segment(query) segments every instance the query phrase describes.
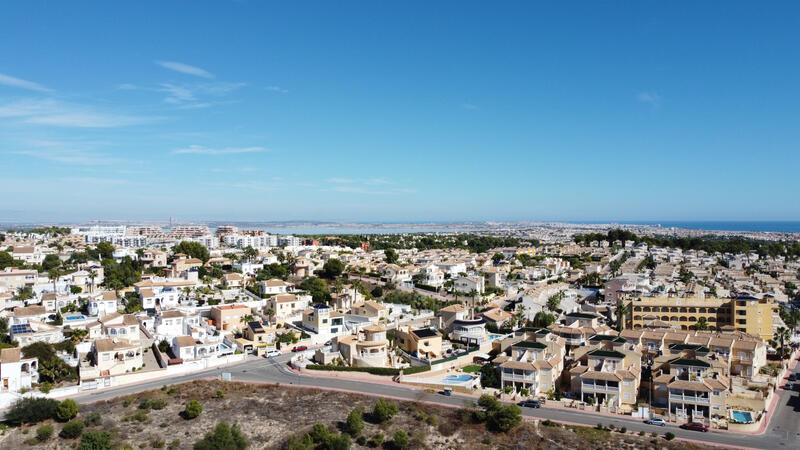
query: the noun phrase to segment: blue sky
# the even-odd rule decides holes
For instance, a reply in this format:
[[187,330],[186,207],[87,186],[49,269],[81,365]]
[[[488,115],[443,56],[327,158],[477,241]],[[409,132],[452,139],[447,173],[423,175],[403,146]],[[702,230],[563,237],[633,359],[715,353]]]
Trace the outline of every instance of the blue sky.
[[152,219],[279,220],[304,219],[380,221],[472,220],[800,220],[799,76],[800,14],[798,3],[706,2],[506,2],[501,5],[482,2],[247,2],[19,2],[0,6],[0,159],[4,177],[0,221],[23,220]]

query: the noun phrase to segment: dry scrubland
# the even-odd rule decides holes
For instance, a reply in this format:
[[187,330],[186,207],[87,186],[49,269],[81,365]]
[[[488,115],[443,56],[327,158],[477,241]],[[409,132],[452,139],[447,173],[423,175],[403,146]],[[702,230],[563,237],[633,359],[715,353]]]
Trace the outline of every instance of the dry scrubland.
[[[369,413],[377,400],[363,395],[298,388],[212,381],[198,381],[81,407],[79,419],[95,412],[101,414],[102,422],[85,430],[104,430],[112,432],[115,448],[173,448],[188,449],[219,422],[237,423],[248,439],[251,449],[287,448],[288,439],[311,431],[314,424],[321,423],[338,433],[344,430],[346,417],[354,408],[361,406]],[[361,435],[367,441],[380,432],[385,438],[383,447],[392,449],[391,440],[397,430],[404,430],[409,436],[409,448],[448,449],[611,449],[630,448],[693,449],[710,448],[665,439],[580,427],[576,428],[526,421],[508,433],[494,433],[487,430],[485,424],[472,422],[470,411],[408,402],[396,402],[400,410],[390,421],[379,424],[371,422],[367,413]],[[58,436],[63,424],[53,423],[56,432],[45,442],[36,441],[36,429],[42,424],[10,428],[0,439],[0,448],[11,449],[38,448],[67,449],[77,447],[79,439],[68,440]],[[182,417],[185,404],[191,400],[199,400],[204,409],[198,417],[188,420]],[[139,405],[147,398],[162,409],[141,409]],[[354,436],[351,448],[376,448],[368,442],[361,445]]]

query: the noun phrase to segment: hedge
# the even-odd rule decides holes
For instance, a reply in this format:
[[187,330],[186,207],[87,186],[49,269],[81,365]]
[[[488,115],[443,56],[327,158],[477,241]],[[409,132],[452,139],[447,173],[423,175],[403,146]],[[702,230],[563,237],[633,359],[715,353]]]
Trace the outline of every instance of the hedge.
[[[388,375],[390,376],[399,375],[401,369],[378,367],[361,367],[339,366],[310,364],[305,367],[310,370],[336,371],[349,372],[364,372],[376,375]],[[430,370],[430,366],[420,366],[418,367],[412,367],[403,370],[404,374],[414,374]]]

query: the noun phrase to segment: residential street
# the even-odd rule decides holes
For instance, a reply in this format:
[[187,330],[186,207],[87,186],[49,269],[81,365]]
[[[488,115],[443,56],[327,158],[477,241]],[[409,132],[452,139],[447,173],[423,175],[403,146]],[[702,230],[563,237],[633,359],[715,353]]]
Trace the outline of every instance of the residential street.
[[[266,382],[329,389],[335,389],[359,392],[368,395],[387,396],[414,401],[422,401],[453,406],[463,406],[471,403],[473,398],[456,395],[449,397],[429,393],[397,384],[390,385],[353,380],[301,375],[291,371],[286,365],[291,355],[283,355],[277,358],[255,359],[226,368],[217,368],[188,375],[134,385],[97,391],[74,397],[79,403],[89,403],[158,388],[166,384],[175,384],[203,378],[220,376],[224,372],[230,373],[233,381]],[[598,423],[623,427],[635,431],[655,432],[663,435],[667,431],[672,431],[677,437],[733,446],[764,449],[785,448],[800,448],[800,404],[797,393],[781,390],[775,413],[764,435],[748,435],[717,431],[705,433],[683,430],[675,426],[660,427],[647,425],[636,419],[629,419],[582,411],[557,408],[523,409],[524,416],[548,419],[594,426]]]

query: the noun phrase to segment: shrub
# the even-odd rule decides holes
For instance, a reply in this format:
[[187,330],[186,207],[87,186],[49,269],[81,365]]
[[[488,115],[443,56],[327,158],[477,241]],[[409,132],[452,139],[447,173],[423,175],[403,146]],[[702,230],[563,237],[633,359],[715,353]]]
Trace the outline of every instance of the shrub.
[[164,448],[165,444],[164,440],[160,438],[156,438],[152,440],[150,444],[152,448]]
[[129,407],[133,400],[132,397],[128,396],[127,398],[126,396],[123,402],[123,406],[125,407]]
[[78,405],[73,399],[67,399],[59,403],[56,413],[56,418],[61,421],[65,422],[72,419],[77,416],[79,410]]
[[100,413],[96,412],[93,412],[89,414],[84,418],[84,424],[87,426],[95,426],[100,425],[100,424],[102,420]]
[[246,438],[237,425],[230,426],[224,422],[220,422],[213,430],[208,432],[204,438],[194,443],[194,450],[218,450],[222,449],[229,450],[243,450],[247,448],[248,442]]
[[138,422],[149,422],[150,420],[149,416],[145,410],[139,410],[133,414],[132,419]]
[[147,410],[151,408],[151,400],[147,398],[146,398],[142,400],[138,406],[138,408],[143,410]]
[[646,433],[644,431],[640,431],[639,434],[639,436],[645,436]]
[[49,382],[44,382],[39,385],[39,389],[42,393],[47,394],[52,390],[52,384]]
[[199,402],[195,400],[191,400],[186,404],[184,412],[183,411],[185,419],[193,419],[199,416],[203,410],[202,406]]
[[150,402],[150,407],[154,410],[161,410],[165,408],[167,403],[165,399],[155,399]]
[[78,437],[82,434],[84,427],[83,421],[79,420],[72,420],[64,424],[60,433],[60,437],[67,439],[73,439]]
[[508,432],[522,422],[521,410],[517,405],[511,404],[502,406],[496,411],[487,413],[487,424],[490,430],[502,432]]
[[224,392],[221,390],[216,390],[215,397],[220,399],[223,398],[224,398]]
[[403,449],[409,446],[410,441],[408,436],[406,432],[402,430],[399,430],[394,433],[393,440],[393,446],[398,449]]
[[54,427],[50,424],[46,424],[41,426],[37,428],[36,433],[36,439],[40,442],[46,441],[52,437],[54,431]]
[[167,447],[170,450],[176,450],[179,448],[181,441],[177,439],[175,439],[168,444]]
[[55,417],[59,404],[57,400],[45,398],[24,398],[15,403],[12,407],[6,414],[5,418],[9,423],[17,425],[22,424],[31,424],[40,422]]
[[360,408],[356,408],[349,413],[346,419],[346,430],[350,435],[354,436],[358,436],[364,428],[364,424],[362,412]]
[[625,427],[621,427],[619,430],[620,432],[624,434],[627,433],[627,428]]
[[372,414],[373,418],[379,423],[385,422],[391,419],[393,415],[398,414],[398,408],[396,403],[388,401],[381,399],[379,399],[376,403],[373,409]]
[[81,439],[80,444],[77,448],[79,450],[112,450],[112,437],[109,432],[101,431],[88,431],[83,434]]
[[385,439],[383,434],[381,433],[376,433],[376,434],[372,436],[368,442],[368,445],[372,447],[379,447],[383,444],[384,440]]
[[673,440],[675,437],[674,433],[670,432],[666,432],[668,433],[665,433],[664,438],[669,441]]

